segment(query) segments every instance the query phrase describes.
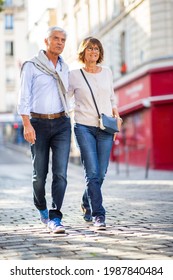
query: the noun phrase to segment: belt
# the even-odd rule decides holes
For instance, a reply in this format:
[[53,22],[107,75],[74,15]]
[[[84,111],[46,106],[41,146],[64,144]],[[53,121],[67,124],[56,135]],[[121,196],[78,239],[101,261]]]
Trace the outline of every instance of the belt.
[[31,114],[32,118],[36,118],[47,119],[54,119],[62,117],[60,116],[65,116],[65,112],[63,110],[63,112],[51,114],[42,114],[31,112]]

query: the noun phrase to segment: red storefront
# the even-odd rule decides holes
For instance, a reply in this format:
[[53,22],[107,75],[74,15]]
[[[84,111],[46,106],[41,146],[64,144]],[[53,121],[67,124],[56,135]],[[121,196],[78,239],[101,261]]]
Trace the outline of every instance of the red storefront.
[[119,162],[127,162],[130,164],[141,166],[145,166],[148,161],[151,168],[158,169],[173,170],[173,67],[168,67],[166,68],[162,68],[149,70],[135,78],[115,88],[118,98],[118,105],[120,114],[124,121],[123,124],[122,130],[118,135],[113,147],[111,156],[111,160],[119,160]]

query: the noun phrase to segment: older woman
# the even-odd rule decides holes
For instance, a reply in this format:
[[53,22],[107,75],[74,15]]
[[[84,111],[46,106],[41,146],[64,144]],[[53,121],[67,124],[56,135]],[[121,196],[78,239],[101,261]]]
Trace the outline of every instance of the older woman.
[[[79,68],[70,72],[69,83],[69,94],[74,95],[75,101],[75,112],[74,119],[75,121],[74,130],[80,150],[82,163],[84,167],[86,183],[86,188],[82,198],[82,206],[85,221],[94,221],[94,227],[97,229],[106,229],[105,216],[105,210],[102,204],[102,195],[101,188],[107,169],[114,136],[99,128],[99,120],[96,108],[89,88]],[[112,115],[119,117],[116,105],[115,96],[113,86],[112,74],[109,68],[101,66],[100,64],[103,60],[104,52],[101,42],[97,39],[92,37],[88,37],[81,42],[78,53],[78,59],[83,65],[82,70],[92,90],[100,113],[103,113],[110,116]]]

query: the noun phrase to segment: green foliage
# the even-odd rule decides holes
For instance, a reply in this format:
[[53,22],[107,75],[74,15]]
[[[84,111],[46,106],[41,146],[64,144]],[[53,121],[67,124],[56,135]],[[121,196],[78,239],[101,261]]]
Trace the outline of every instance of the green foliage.
[[3,5],[5,0],[0,0],[0,13],[3,9]]

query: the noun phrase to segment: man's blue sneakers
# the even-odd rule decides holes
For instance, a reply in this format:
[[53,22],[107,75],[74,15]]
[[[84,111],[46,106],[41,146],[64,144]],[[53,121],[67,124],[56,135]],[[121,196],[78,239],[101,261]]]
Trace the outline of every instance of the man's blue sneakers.
[[65,229],[63,225],[62,226],[61,221],[59,218],[55,218],[53,219],[48,221],[48,228],[54,233],[65,233]]

